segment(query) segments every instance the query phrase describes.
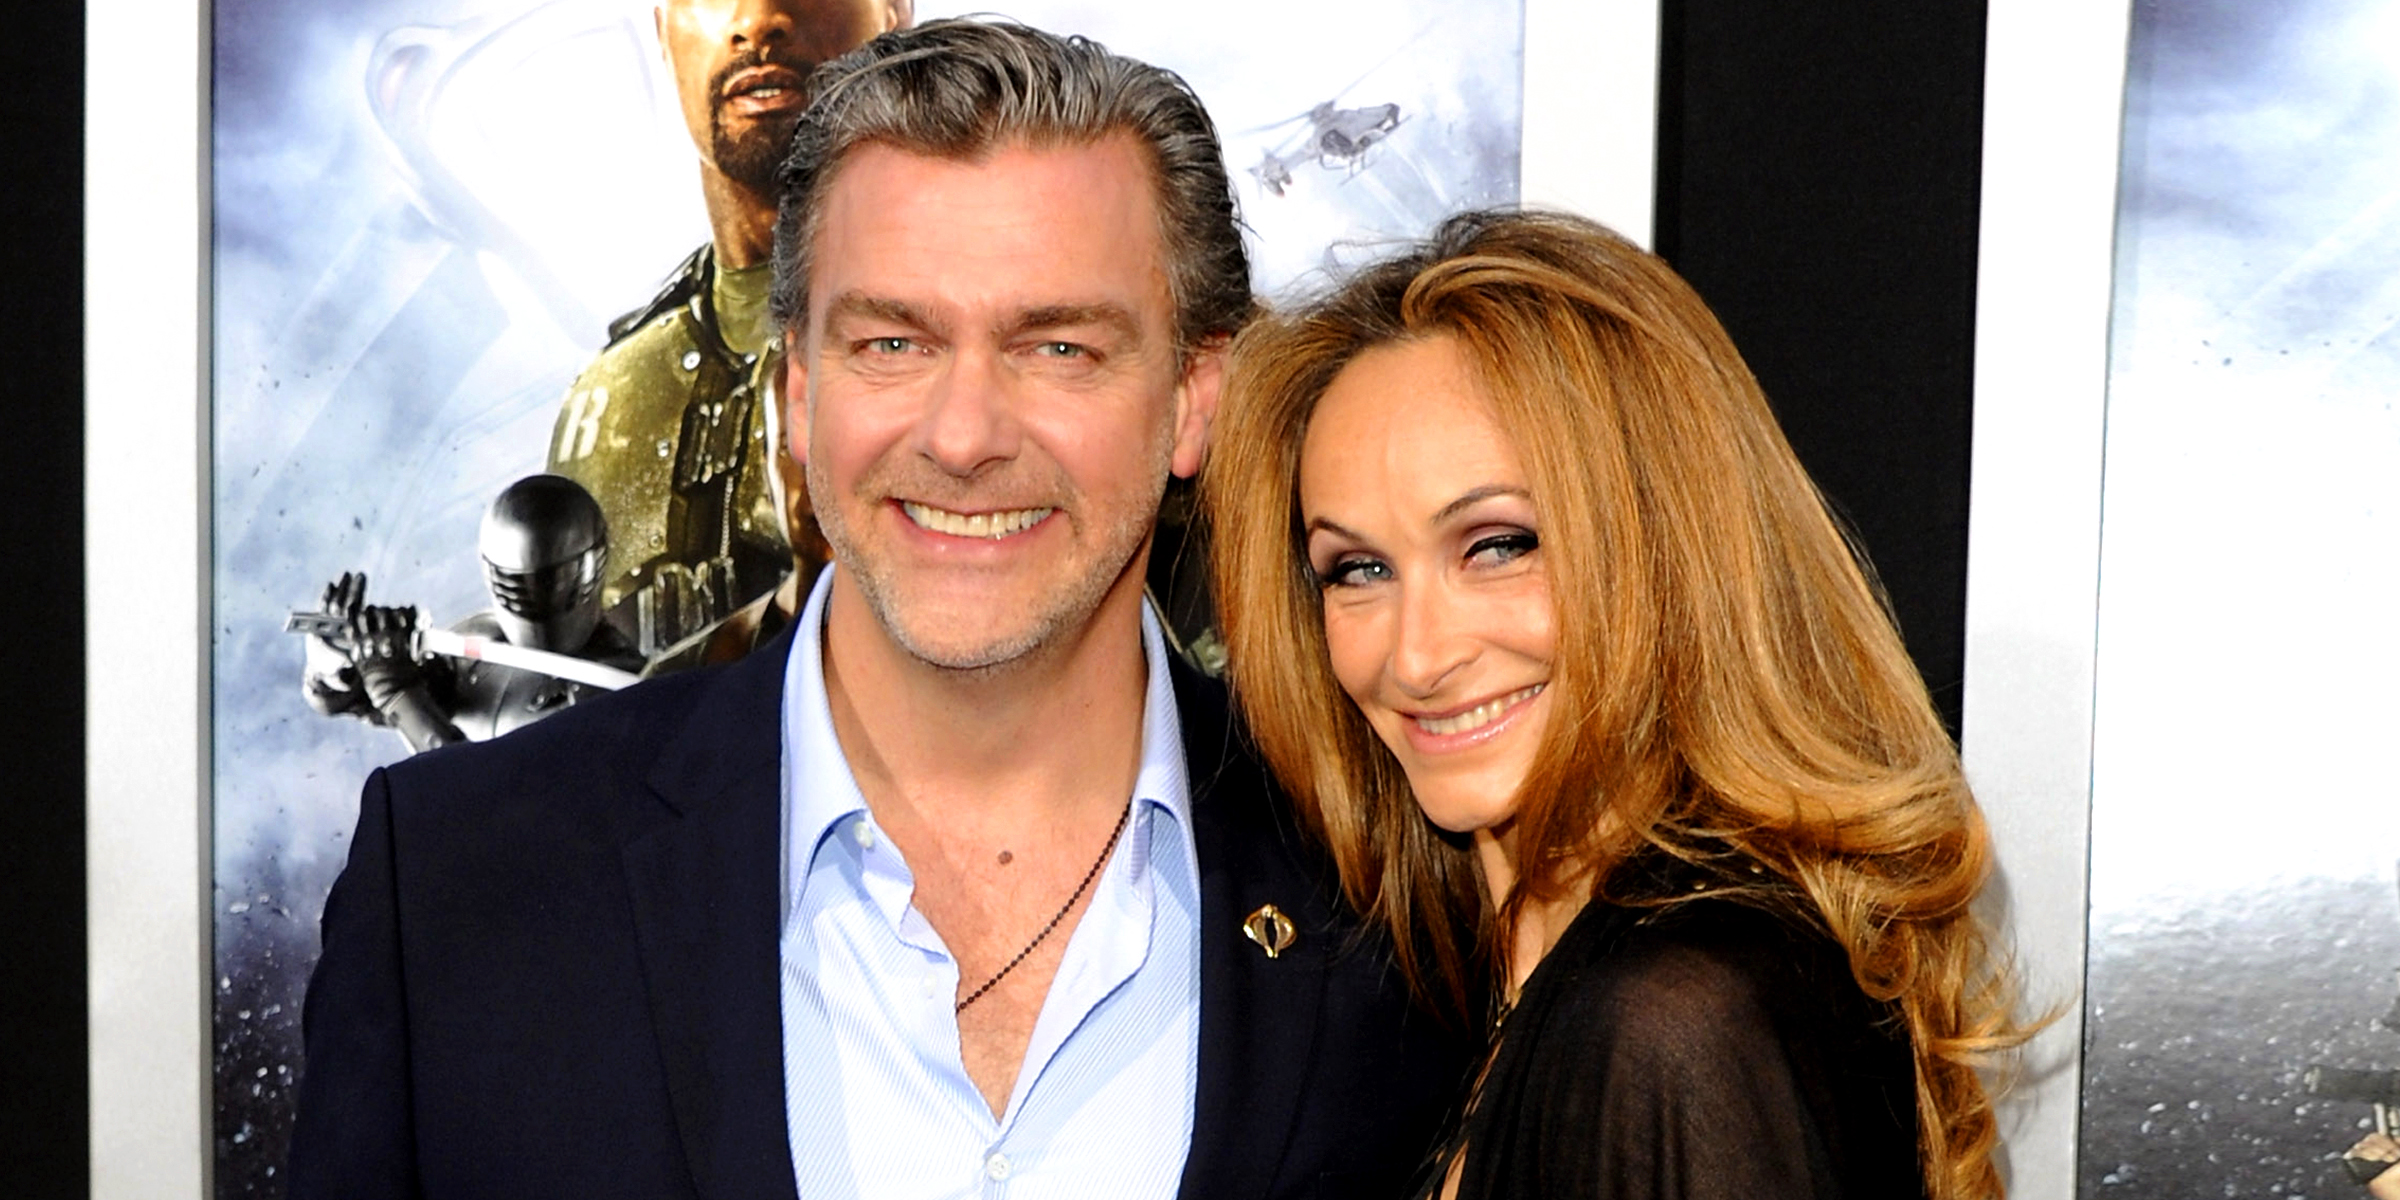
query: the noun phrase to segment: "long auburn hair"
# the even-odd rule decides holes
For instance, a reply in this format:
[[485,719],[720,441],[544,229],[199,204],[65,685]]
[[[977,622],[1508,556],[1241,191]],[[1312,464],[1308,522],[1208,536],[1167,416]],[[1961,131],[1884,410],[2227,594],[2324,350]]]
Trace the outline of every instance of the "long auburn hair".
[[[1656,873],[1616,868],[1662,851],[1726,882],[1701,894],[1735,893],[1822,927],[1846,950],[1858,987],[1903,1015],[1915,1055],[1921,1168],[1934,1198],[1998,1196],[1996,1120],[1978,1071],[2023,1041],[2012,973],[1969,908],[1990,870],[1990,842],[1956,755],[1864,561],[1789,448],[1754,378],[1712,312],[1665,263],[1596,223],[1560,214],[1475,212],[1454,217],[1413,250],[1365,269],[1315,304],[1264,319],[1236,339],[1202,489],[1232,689],[1259,747],[1335,860],[1350,901],[1391,932],[1401,966],[1420,994],[1463,1014],[1506,968],[1507,932],[1527,904],[1579,894],[1635,906],[1668,906],[1694,893],[1644,886]],[[1297,503],[1298,460],[1312,411],[1336,375],[1365,349],[1432,336],[1455,340],[1528,478],[1556,620],[1550,719],[1514,812],[1518,883],[1494,911],[1467,844],[1436,829],[1416,805],[1402,770],[1333,678]]]

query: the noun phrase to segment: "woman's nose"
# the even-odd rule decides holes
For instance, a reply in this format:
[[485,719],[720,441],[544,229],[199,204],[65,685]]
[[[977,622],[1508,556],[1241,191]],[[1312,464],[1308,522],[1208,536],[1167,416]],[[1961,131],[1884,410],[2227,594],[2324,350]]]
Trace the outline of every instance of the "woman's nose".
[[1391,662],[1394,681],[1411,698],[1426,699],[1435,696],[1455,671],[1475,658],[1475,642],[1460,620],[1462,611],[1453,589],[1440,580],[1426,580],[1420,575],[1402,580],[1400,591],[1400,610]]

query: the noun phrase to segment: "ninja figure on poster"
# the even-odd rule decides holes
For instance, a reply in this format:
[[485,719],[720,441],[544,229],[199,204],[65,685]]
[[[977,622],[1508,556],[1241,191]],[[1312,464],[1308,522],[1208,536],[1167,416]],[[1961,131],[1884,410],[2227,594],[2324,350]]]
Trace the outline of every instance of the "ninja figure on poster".
[[481,522],[478,547],[494,606],[445,630],[420,628],[416,608],[367,605],[365,574],[348,572],[325,588],[321,612],[293,614],[286,627],[306,636],[307,652],[301,691],[312,708],[325,715],[350,715],[394,729],[415,753],[462,740],[484,740],[508,732],[604,690],[630,683],[642,660],[629,640],[600,616],[601,575],[608,548],[607,525],[595,500],[575,482],[555,475],[534,475],[512,484],[495,499]]

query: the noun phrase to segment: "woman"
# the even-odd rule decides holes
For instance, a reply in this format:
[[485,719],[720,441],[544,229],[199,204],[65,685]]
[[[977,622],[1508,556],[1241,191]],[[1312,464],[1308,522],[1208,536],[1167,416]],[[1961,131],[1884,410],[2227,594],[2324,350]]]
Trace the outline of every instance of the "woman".
[[1955,754],[1869,577],[1780,434],[1752,376],[1705,305],[1665,264],[1597,225],[1561,215],[1464,214],[1410,254],[1368,269],[1310,308],[1266,321],[1237,340],[1204,488],[1233,688],[1260,746],[1335,859],[1352,902],[1391,931],[1413,983],[1456,1015],[1490,1014],[1495,1046],[1455,1132],[1430,1163],[1422,1194],[1452,1196],[1996,1197],[1995,1122],[1975,1065],[2020,1042],[2008,970],[1992,961],[1969,905],[1987,873],[1988,841]]

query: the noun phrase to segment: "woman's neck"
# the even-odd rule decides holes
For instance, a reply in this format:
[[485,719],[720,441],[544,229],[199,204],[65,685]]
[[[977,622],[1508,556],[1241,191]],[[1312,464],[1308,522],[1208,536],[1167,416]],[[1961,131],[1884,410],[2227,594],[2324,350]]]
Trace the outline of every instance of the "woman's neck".
[[[1513,1005],[1526,980],[1590,899],[1592,874],[1588,872],[1568,885],[1561,896],[1528,902],[1520,907],[1513,927],[1505,932],[1507,976],[1504,1000]],[[1516,834],[1513,823],[1475,831],[1472,836],[1482,877],[1495,911],[1506,905],[1519,880]]]

